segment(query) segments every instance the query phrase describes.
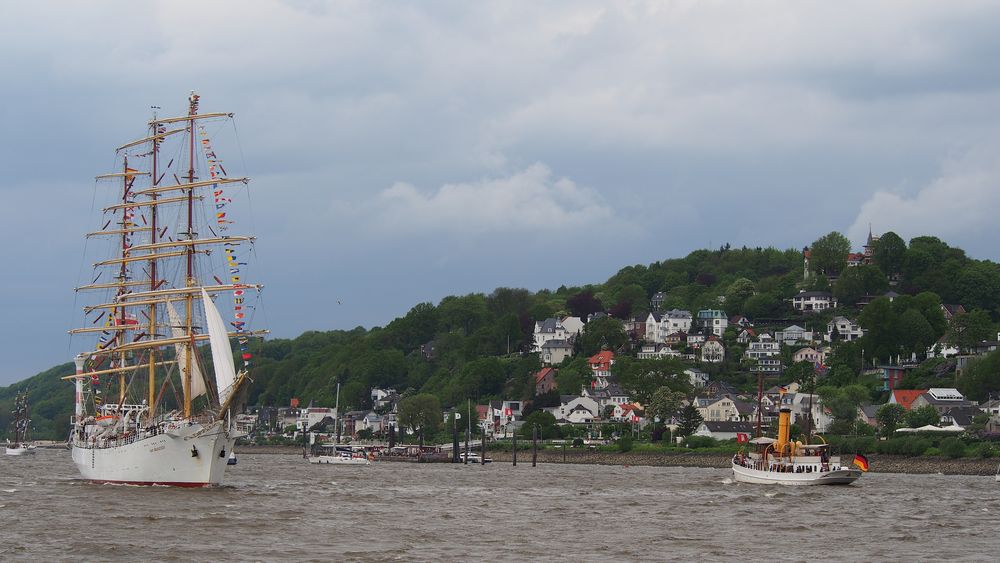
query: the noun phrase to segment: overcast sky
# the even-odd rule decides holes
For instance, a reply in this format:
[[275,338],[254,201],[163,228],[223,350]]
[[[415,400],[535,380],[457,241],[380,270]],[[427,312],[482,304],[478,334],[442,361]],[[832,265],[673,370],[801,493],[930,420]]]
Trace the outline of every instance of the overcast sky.
[[420,302],[504,285],[534,289],[603,281],[622,266],[682,256],[697,248],[724,244],[800,248],[833,229],[846,233],[859,247],[868,230],[935,235],[979,258],[998,259],[1000,198],[1000,4],[993,2],[495,2],[35,2],[0,3],[0,114],[4,120],[0,142],[0,210],[4,360],[0,385],[19,380],[73,357],[68,335],[86,230],[93,230],[93,176],[109,171],[116,146],[143,135],[152,104],[182,114],[190,89],[202,94],[202,111],[234,111],[239,150],[224,156],[232,174],[252,176],[253,218],[267,323],[277,337],[294,337],[306,330],[380,326]]

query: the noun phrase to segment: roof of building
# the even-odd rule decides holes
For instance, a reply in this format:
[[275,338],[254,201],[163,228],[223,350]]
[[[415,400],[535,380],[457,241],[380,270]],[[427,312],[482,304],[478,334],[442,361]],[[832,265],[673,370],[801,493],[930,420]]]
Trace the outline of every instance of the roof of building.
[[592,366],[598,366],[598,369],[605,371],[609,370],[610,366],[614,359],[614,352],[610,350],[603,350],[588,359],[588,363]]
[[545,349],[548,348],[572,348],[572,346],[567,340],[557,339],[553,339],[547,341],[542,344],[541,348]]
[[890,401],[903,406],[906,410],[910,410],[913,402],[921,395],[927,391],[925,390],[905,390],[897,389],[892,391],[892,395]]
[[675,308],[665,312],[664,315],[669,318],[678,318],[682,319],[686,318],[688,319],[692,318],[691,312],[686,310],[680,310]]
[[707,319],[714,318],[729,319],[724,311],[720,310],[708,309],[706,310],[699,310],[697,315],[699,319]]
[[963,400],[966,398],[956,388],[931,388],[926,391],[935,399],[940,400]]
[[942,311],[945,311],[948,316],[955,316],[960,314],[964,314],[966,311],[962,304],[941,304]]
[[957,406],[959,407],[954,407],[944,413],[943,416],[949,417],[959,426],[966,427],[973,423],[974,417],[984,414],[978,407],[972,406]]
[[739,432],[750,433],[754,431],[754,427],[753,423],[746,421],[703,421],[702,423],[709,432],[726,432],[724,433]]
[[535,377],[535,383],[537,384],[543,381],[550,374],[554,376],[557,372],[554,368],[546,367],[536,372]]
[[607,393],[608,391],[609,396],[628,396],[628,394],[619,384],[615,383],[610,383],[606,388]]
[[834,296],[830,292],[818,291],[802,291],[793,297],[796,299],[819,298],[830,299]]
[[543,321],[536,322],[536,326],[535,333],[554,333],[560,323],[559,319],[553,318],[548,318]]
[[877,413],[879,409],[882,405],[860,405],[860,409],[866,418],[871,419],[876,418]]

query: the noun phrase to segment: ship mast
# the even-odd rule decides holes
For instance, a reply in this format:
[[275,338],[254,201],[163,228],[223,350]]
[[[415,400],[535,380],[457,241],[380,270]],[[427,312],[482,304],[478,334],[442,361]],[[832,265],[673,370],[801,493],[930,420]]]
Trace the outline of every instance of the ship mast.
[[[151,348],[149,353],[148,374],[148,409],[147,413],[148,423],[152,425],[155,415],[156,402],[155,382],[156,348]],[[155,187],[158,183],[158,153],[160,140],[157,136],[159,126],[155,121],[156,115],[154,110],[154,121],[151,125],[152,148],[151,179],[151,186]],[[156,244],[158,230],[157,221],[157,205],[150,208],[151,218],[150,229],[151,227],[150,244]],[[157,288],[157,260],[151,260],[149,266],[149,290],[154,292]],[[156,330],[156,304],[149,304],[149,332],[150,338],[155,338]],[[158,196],[155,192],[149,195],[154,202]]]
[[[129,257],[129,229],[132,225],[130,219],[134,212],[132,208],[128,207],[130,196],[130,189],[135,178],[130,173],[128,165],[128,157],[126,156],[123,162],[122,216],[121,253],[123,258]],[[125,372],[118,372],[118,409],[120,410],[125,401],[126,378]],[[119,282],[124,283],[128,281],[127,263],[123,260],[119,270]],[[123,327],[127,326],[127,313],[124,305],[118,314],[118,322]],[[124,368],[126,364],[126,352],[121,352],[119,358],[119,367]],[[118,331],[116,337],[121,345],[125,342],[124,332]],[[116,295],[120,298],[128,290],[123,286],[119,286]]]
[[[184,389],[184,417],[191,417],[192,365],[193,355],[195,351],[193,344],[193,329],[192,325],[194,293],[189,293],[185,299],[186,315],[186,333],[191,343],[185,344],[188,348],[188,352],[185,356],[185,368],[183,385]],[[193,91],[189,98],[188,126],[189,160],[188,183],[195,183],[195,127],[199,96]],[[186,287],[191,288],[196,284],[194,277],[194,261],[195,249],[193,244],[186,249]],[[193,221],[194,189],[188,189],[187,194],[187,240],[195,240]]]

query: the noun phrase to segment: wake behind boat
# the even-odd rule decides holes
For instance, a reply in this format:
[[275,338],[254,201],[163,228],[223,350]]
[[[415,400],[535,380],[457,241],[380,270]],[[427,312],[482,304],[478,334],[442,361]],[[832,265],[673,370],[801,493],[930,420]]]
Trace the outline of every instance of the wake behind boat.
[[[98,482],[197,487],[222,484],[229,454],[240,435],[233,422],[247,384],[250,363],[249,340],[267,332],[247,330],[248,301],[262,286],[247,283],[243,272],[254,238],[233,233],[234,200],[248,179],[228,177],[207,133],[206,123],[231,119],[230,113],[199,113],[199,95],[190,94],[187,115],[149,120],[147,136],[117,148],[119,171],[97,177],[98,189],[110,184],[98,229],[85,236],[103,243],[92,276],[76,291],[99,294],[85,309],[84,325],[70,334],[97,337],[92,349],[76,356],[76,374],[65,378],[75,383],[75,410],[70,438],[73,459],[85,479]],[[243,365],[237,372],[230,340],[238,341]],[[207,342],[212,362],[202,356],[199,345]],[[233,320],[227,323],[218,309],[223,308]]]

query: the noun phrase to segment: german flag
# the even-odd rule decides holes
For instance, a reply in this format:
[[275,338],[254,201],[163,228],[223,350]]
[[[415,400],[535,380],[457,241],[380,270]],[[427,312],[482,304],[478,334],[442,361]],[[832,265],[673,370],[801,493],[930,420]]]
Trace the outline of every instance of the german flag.
[[869,470],[869,463],[866,457],[860,454],[856,454],[853,461],[853,464],[858,467],[861,471],[866,472]]

